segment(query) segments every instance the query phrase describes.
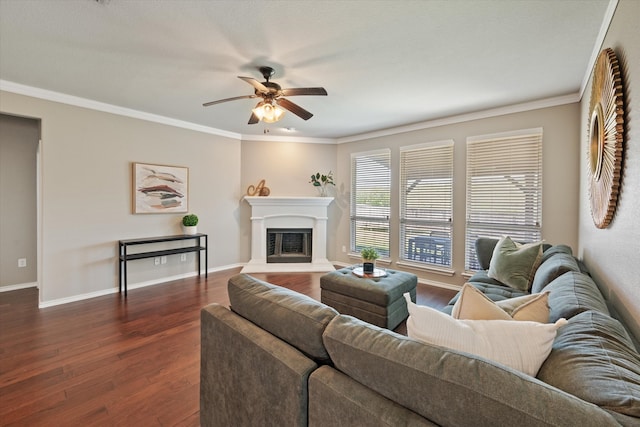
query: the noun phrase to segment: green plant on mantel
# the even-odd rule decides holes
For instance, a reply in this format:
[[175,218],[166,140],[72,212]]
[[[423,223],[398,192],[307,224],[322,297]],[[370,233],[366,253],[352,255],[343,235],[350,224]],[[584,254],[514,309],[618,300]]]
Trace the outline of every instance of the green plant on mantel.
[[182,219],[182,224],[185,226],[195,226],[197,225],[199,220],[197,215],[193,214],[186,214]]
[[325,175],[318,172],[311,176],[311,180],[309,181],[313,186],[318,187],[322,196],[326,196],[326,189],[327,185],[335,185],[333,180],[333,176],[330,170],[329,173]]
[[371,247],[366,247],[368,248],[363,248],[361,251],[361,257],[365,260],[373,261],[379,258],[379,254],[375,248]]

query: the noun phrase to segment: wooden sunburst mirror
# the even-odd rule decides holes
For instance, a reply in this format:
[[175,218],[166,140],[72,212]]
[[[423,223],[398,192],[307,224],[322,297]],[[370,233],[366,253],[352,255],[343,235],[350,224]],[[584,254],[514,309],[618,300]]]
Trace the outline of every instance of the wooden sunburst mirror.
[[601,51],[594,68],[590,103],[589,126],[588,164],[589,180],[589,194],[593,221],[598,228],[606,228],[612,220],[616,207],[620,182],[623,151],[624,109],[622,81],[617,57],[612,49],[608,48]]

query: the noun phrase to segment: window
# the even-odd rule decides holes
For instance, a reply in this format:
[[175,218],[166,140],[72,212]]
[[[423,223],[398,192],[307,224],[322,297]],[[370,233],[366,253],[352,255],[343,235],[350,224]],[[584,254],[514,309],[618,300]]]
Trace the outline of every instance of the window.
[[364,153],[353,153],[351,160],[351,174],[352,178],[351,191],[351,212],[350,216],[351,228],[351,251],[359,253],[363,247],[374,247],[384,257],[389,257],[389,226],[390,204],[390,150],[386,149]]
[[542,184],[542,129],[538,128],[505,134],[467,138],[466,252],[465,265],[466,270],[479,270],[475,252],[475,240],[479,237],[498,237],[509,235],[518,241],[527,242],[541,240]]
[[401,148],[400,156],[400,258],[407,261],[451,267],[453,168],[453,141],[443,141],[424,145]]

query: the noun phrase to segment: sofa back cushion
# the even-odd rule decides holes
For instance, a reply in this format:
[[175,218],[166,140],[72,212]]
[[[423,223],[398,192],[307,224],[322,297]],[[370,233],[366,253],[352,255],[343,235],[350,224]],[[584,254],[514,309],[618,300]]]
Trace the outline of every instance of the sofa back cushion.
[[[531,291],[533,293],[539,293],[543,291],[546,286],[559,276],[571,271],[580,271],[577,261],[570,253],[555,251],[555,249],[562,246],[555,246],[543,254],[543,259],[535,274],[532,282]],[[548,252],[554,252],[548,256]]]
[[228,290],[231,307],[233,311],[298,349],[318,362],[326,362],[329,358],[322,340],[322,335],[328,323],[338,314],[336,310],[311,298],[293,291],[262,281],[245,274],[238,274],[228,280]]
[[609,316],[609,311],[605,301],[597,286],[590,276],[583,273],[572,271],[562,275],[545,287],[545,291],[549,291],[549,304],[550,310],[549,321],[554,323],[557,319],[564,318],[569,319],[585,311],[594,310]]
[[496,245],[499,239],[493,238],[483,237],[479,237],[475,242],[475,246],[476,256],[481,270],[488,270],[490,265],[491,258]]
[[640,357],[636,351],[628,334],[624,328],[617,320],[596,311],[587,311],[573,317],[566,326],[559,331],[551,353],[541,368],[537,378],[558,388],[604,408],[634,417],[640,417]]
[[554,245],[545,245],[543,248],[543,254],[541,262],[545,262],[548,259],[556,254],[561,253],[567,254],[572,256],[573,254],[571,247],[567,245],[562,244]]
[[440,425],[473,426],[496,426],[496,420],[502,420],[503,424],[523,426],[544,425],[616,425],[612,416],[599,408],[549,386],[536,379],[511,369],[471,355],[416,341],[410,338],[371,325],[349,316],[340,315],[333,319],[324,333],[324,341],[335,367],[355,380],[403,406]]

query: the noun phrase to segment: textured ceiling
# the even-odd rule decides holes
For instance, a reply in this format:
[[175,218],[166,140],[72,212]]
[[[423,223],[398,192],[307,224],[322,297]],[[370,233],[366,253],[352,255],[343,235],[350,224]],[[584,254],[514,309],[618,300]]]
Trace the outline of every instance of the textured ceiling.
[[[79,0],[0,0],[0,81],[62,93],[244,135],[279,136],[335,139],[488,109],[579,94],[599,47],[602,26],[610,6],[610,0],[457,0],[331,1]],[[203,108],[203,102],[254,93],[252,87],[236,76],[250,76],[262,81],[257,66],[270,65],[277,71],[272,80],[286,87],[324,86],[329,96],[300,96],[288,98],[315,114],[306,122],[289,112],[279,123],[247,125],[251,109],[258,100],[245,99]],[[294,132],[283,131],[286,126],[295,128]]]

